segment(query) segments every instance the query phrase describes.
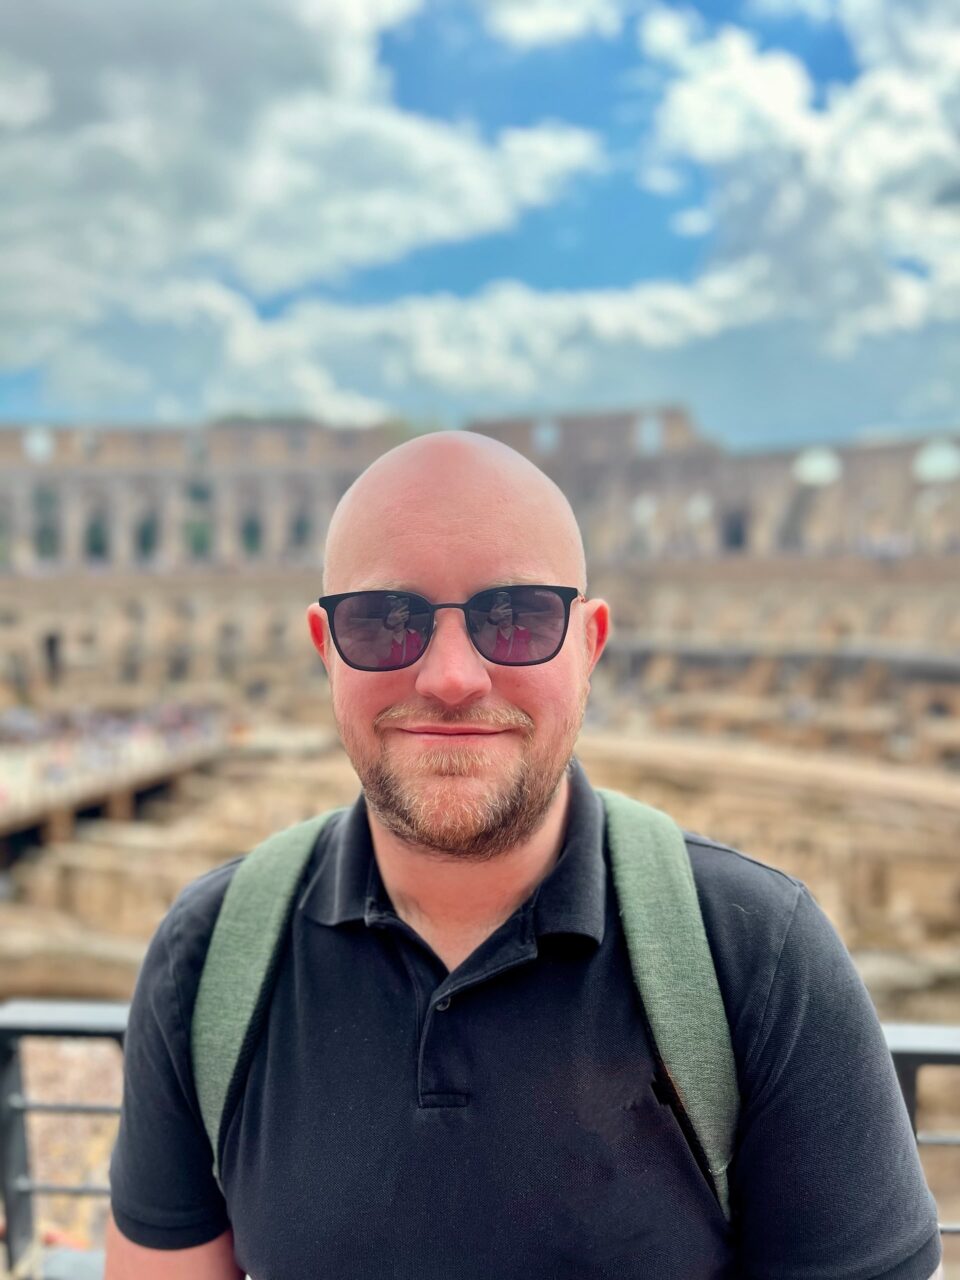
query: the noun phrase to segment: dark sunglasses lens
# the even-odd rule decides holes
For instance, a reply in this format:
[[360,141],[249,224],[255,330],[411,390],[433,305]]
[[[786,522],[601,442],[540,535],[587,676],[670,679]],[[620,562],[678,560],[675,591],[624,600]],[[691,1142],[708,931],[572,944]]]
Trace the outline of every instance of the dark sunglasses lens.
[[389,670],[408,665],[419,657],[425,647],[431,628],[431,612],[428,602],[419,596],[381,591],[358,593],[340,601],[335,608],[332,626],[338,647],[347,662],[366,670]]
[[472,598],[468,608],[468,624],[474,643],[484,657],[507,666],[544,661],[556,655],[563,641],[568,608],[561,597],[552,589],[519,586],[486,591]]

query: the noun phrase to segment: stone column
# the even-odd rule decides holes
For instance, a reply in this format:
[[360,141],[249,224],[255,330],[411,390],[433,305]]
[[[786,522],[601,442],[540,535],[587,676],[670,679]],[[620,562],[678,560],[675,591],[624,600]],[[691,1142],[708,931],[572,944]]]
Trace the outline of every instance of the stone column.
[[287,551],[287,544],[289,520],[289,503],[286,488],[282,477],[274,477],[263,488],[259,509],[263,533],[263,557],[265,561],[274,563],[285,558]]
[[138,512],[141,505],[134,491],[132,477],[123,474],[113,481],[108,495],[109,503],[108,507],[110,523],[110,557],[112,565],[118,568],[126,569],[136,562],[135,535]]
[[66,568],[78,568],[83,562],[83,539],[86,520],[86,504],[84,494],[74,486],[68,485],[63,488],[61,499],[61,508],[62,550],[61,561]]
[[327,532],[337,500],[332,484],[328,481],[325,485],[317,487],[313,495],[314,508],[313,513],[314,526],[312,532],[310,548],[311,556],[317,565],[322,565],[325,557],[325,548]]
[[36,565],[36,559],[34,542],[33,497],[33,487],[28,476],[24,474],[17,478],[11,493],[10,511],[11,521],[11,563],[15,571],[21,573],[30,573]]
[[185,505],[182,490],[183,481],[181,477],[175,476],[165,482],[160,492],[158,503],[160,523],[160,532],[156,560],[159,567],[169,570],[183,566],[187,559],[185,548],[183,527],[185,515]]
[[238,521],[239,513],[236,483],[232,477],[224,476],[218,481],[215,493],[214,515],[215,531],[214,536],[215,562],[230,567],[235,566],[240,558]]

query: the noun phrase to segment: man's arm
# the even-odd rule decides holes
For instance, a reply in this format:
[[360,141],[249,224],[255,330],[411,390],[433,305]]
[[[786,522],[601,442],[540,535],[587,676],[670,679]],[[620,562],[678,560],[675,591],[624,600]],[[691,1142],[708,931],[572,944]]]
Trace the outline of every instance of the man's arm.
[[[737,1041],[742,1103],[731,1198],[738,1211],[738,1274],[936,1275],[941,1253],[936,1206],[926,1186],[914,1136],[882,1030],[861,979],[833,927],[805,889],[794,899],[773,893],[752,899],[745,866],[725,867],[728,891],[722,916],[713,904],[713,938],[725,929],[724,965],[738,943],[746,955],[754,938],[761,936],[776,964],[766,963],[759,951],[750,956],[757,979],[732,1031]],[[705,876],[720,867],[707,861]]]
[[104,1280],[242,1280],[243,1273],[234,1259],[232,1231],[228,1230],[208,1243],[190,1248],[169,1250],[147,1248],[130,1241],[120,1232],[111,1216],[108,1222],[106,1244],[106,1265]]
[[148,948],[131,1005],[124,1045],[124,1083],[121,1119],[110,1169],[112,1219],[109,1236],[112,1280],[181,1276],[191,1280],[236,1280],[238,1273],[229,1244],[229,1219],[223,1197],[213,1175],[211,1150],[202,1122],[192,1078],[190,1018],[205,950],[224,892],[236,865],[219,868],[185,890],[159,927]]

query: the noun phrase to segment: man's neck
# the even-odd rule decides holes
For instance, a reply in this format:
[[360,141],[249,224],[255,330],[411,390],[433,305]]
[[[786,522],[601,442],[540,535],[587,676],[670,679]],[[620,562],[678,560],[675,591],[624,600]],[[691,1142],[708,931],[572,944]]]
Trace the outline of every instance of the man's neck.
[[554,867],[558,859],[566,825],[570,786],[565,774],[541,826],[527,841],[486,861],[458,858],[456,854],[443,855],[407,843],[385,828],[368,808],[368,815],[376,859],[384,885],[398,915],[426,940],[449,968],[453,969],[522,904]]

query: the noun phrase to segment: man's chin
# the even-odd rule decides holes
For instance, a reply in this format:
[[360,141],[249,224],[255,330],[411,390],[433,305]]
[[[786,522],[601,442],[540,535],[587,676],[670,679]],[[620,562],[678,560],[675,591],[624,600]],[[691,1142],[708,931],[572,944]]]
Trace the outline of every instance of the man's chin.
[[474,761],[472,773],[463,759],[457,761],[451,773],[435,769],[401,777],[384,768],[373,768],[362,779],[367,801],[383,825],[407,842],[423,849],[480,860],[495,856],[529,833],[532,821],[542,818],[538,805],[532,805],[528,777],[522,768],[507,778],[492,779],[480,763]]
[[413,781],[435,777],[473,777],[485,774],[493,779],[519,764],[519,740],[515,734],[497,734],[488,736],[474,735],[470,742],[460,738],[438,737],[428,744],[417,735],[392,735],[385,745],[382,758],[386,766],[399,777]]

